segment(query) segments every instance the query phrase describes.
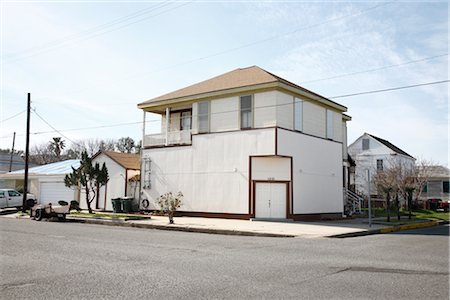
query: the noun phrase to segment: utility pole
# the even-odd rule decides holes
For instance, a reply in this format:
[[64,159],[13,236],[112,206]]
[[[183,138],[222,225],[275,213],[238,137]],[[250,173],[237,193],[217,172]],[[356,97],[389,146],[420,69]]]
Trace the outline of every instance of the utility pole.
[[30,124],[31,102],[31,95],[32,94],[28,93],[27,106],[27,119],[26,136],[25,157],[25,167],[24,184],[22,212],[23,214],[26,210],[27,208],[27,204],[28,182],[28,177],[29,155],[29,146],[30,128]]
[[13,141],[12,146],[10,159],[9,172],[13,171],[12,170],[13,157],[14,153],[15,141],[16,132],[14,132],[13,135]]
[[369,227],[373,226],[372,225],[372,221],[371,206],[371,184],[370,171],[368,168],[367,172],[368,182],[368,205],[369,223]]

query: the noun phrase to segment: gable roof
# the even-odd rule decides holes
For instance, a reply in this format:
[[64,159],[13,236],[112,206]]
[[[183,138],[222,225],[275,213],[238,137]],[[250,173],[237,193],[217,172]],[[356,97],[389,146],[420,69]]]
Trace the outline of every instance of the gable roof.
[[404,151],[391,143],[388,141],[375,136],[370,134],[366,134],[368,135],[384,145],[396,153],[404,155],[409,157],[415,159],[415,158]]
[[223,92],[237,88],[254,87],[260,85],[268,84],[272,83],[277,84],[281,84],[307,93],[316,97],[316,98],[343,111],[347,111],[346,107],[331,100],[308,90],[289,81],[271,73],[257,66],[253,66],[245,68],[239,68],[234,70],[212,78],[189,86],[163,95],[138,104],[138,108],[144,108],[149,105],[170,100],[182,99],[196,96],[199,98],[214,92]]
[[94,159],[100,155],[100,154],[104,154],[110,158],[125,169],[140,170],[140,155],[138,154],[123,153],[119,152],[109,151],[99,151],[91,158]]
[[[68,174],[72,172],[72,167],[76,169],[80,166],[80,159],[73,159],[71,160],[66,160],[48,164],[34,167],[28,169],[29,175],[63,175]],[[24,169],[6,173],[5,175],[12,174],[24,174]]]

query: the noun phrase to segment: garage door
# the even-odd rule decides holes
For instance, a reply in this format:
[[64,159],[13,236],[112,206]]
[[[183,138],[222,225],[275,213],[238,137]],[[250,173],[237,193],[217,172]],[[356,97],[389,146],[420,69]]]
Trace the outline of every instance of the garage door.
[[39,201],[41,204],[45,204],[49,203],[56,204],[61,200],[63,200],[69,203],[74,199],[74,190],[66,187],[63,182],[40,182],[40,196]]
[[286,217],[286,208],[287,184],[283,183],[256,183],[255,190],[255,218],[262,218],[285,219]]

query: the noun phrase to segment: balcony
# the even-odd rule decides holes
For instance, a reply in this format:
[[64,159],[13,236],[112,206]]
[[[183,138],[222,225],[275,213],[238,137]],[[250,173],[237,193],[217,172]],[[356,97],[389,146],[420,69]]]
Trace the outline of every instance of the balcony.
[[180,131],[171,131],[167,133],[161,133],[155,134],[145,135],[144,142],[144,147],[172,146],[173,145],[190,145],[192,140],[191,139],[191,130],[184,130]]

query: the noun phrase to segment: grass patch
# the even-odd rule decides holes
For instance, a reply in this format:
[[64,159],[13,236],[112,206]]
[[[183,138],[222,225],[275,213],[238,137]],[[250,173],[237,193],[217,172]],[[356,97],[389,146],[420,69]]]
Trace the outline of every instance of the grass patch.
[[124,214],[113,214],[99,213],[95,213],[91,214],[82,212],[71,212],[70,215],[73,216],[78,217],[97,217],[115,219],[120,219],[137,220],[146,219],[145,217],[137,216],[132,216]]
[[[412,210],[412,219],[435,220],[442,220],[449,221],[449,212],[437,212],[432,210],[421,209],[417,210]],[[376,218],[381,217],[387,217],[387,210],[380,208],[372,208],[372,216]],[[400,209],[401,222],[406,221],[404,217],[410,215],[408,210]],[[390,212],[391,222],[397,222],[397,213],[394,208]],[[356,216],[362,218],[368,218],[368,208],[361,209],[363,214]]]

